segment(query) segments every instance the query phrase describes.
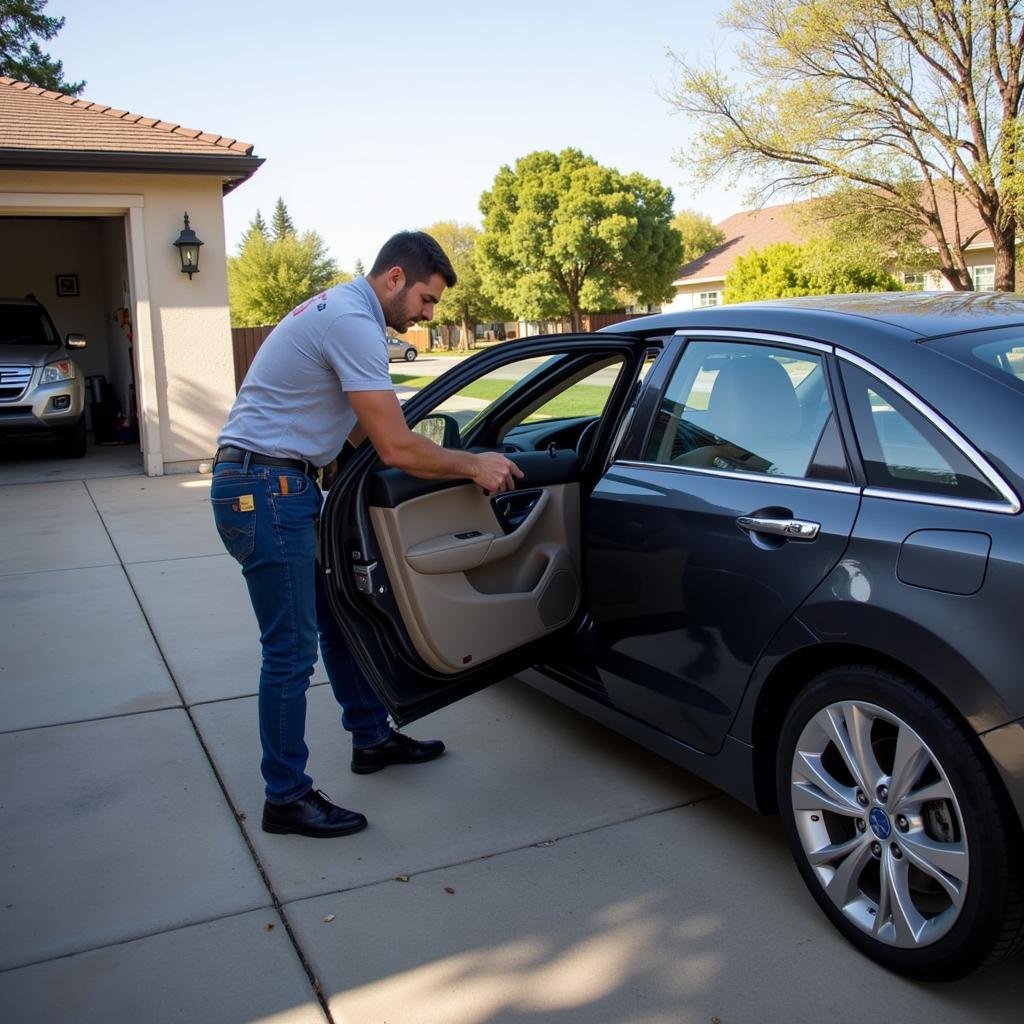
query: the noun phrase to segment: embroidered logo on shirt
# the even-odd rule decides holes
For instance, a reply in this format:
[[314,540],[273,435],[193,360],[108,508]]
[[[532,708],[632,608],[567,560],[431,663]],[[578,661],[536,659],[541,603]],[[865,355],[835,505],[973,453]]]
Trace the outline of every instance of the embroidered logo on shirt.
[[325,291],[308,299],[290,312],[293,317],[299,315],[315,302],[318,311],[323,311],[327,305],[327,292]]

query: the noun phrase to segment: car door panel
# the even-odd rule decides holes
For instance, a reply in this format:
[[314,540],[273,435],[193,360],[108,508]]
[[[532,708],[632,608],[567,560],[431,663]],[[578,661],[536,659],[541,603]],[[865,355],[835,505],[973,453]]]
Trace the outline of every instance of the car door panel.
[[394,508],[371,507],[370,516],[402,618],[416,651],[429,666],[442,673],[457,673],[469,665],[480,664],[550,633],[570,620],[580,601],[578,533],[573,525],[579,520],[579,488],[576,482],[539,489],[537,499],[523,522],[507,535],[498,523],[493,502],[472,484],[414,498]]
[[[856,488],[803,485],[654,466],[616,464],[591,495],[585,541],[588,606],[594,623],[596,669],[612,704],[704,752],[718,751],[741,699],[756,660],[776,632],[835,566],[846,548],[860,502]],[[771,517],[813,522],[819,527],[813,539],[760,534],[741,527],[736,521],[744,516]]]

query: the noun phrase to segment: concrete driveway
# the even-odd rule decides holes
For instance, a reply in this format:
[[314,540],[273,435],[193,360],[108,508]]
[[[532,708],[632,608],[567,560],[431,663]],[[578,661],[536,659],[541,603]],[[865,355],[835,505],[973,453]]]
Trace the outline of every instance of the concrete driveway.
[[338,802],[367,812],[371,828],[353,837],[324,841],[264,835],[258,827],[261,804],[255,700],[258,654],[255,625],[237,568],[221,549],[208,512],[208,477],[122,477],[0,485],[0,998],[3,1019],[13,1022],[242,1022],[366,1024],[602,1024],[738,1024],[742,1022],[1019,1022],[1022,960],[948,987],[912,984],[878,969],[834,934],[801,885],[773,819],[760,818],[694,778],[511,680],[416,725],[414,735],[444,737],[451,751],[438,762],[358,778],[348,771],[349,746],[321,671],[311,692],[308,735],[314,778]]

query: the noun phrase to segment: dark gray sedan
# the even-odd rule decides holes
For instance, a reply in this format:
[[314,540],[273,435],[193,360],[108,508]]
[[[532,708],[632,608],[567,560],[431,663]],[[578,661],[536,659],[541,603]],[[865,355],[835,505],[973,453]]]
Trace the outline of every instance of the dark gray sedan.
[[952,979],[1009,954],[1024,943],[1024,637],[1018,603],[1024,595],[1024,301],[1003,294],[906,294],[788,300],[672,313],[632,321],[613,332],[528,339],[487,350],[447,373],[404,405],[410,423],[456,447],[505,451],[526,473],[515,492],[491,497],[465,481],[423,481],[381,466],[369,446],[345,461],[326,508],[322,560],[330,600],[365,672],[399,722],[408,722],[513,673],[763,811],[779,811],[796,863],[814,899],[852,944],[891,969],[923,979]]

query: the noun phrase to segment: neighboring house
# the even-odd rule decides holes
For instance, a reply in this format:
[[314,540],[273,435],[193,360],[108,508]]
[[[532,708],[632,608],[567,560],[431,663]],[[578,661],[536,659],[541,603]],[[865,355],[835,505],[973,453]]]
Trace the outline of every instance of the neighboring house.
[[[681,267],[674,284],[677,294],[665,310],[677,310],[722,304],[725,278],[737,258],[775,243],[790,242],[799,245],[807,241],[807,232],[794,212],[804,203],[790,203],[737,213],[715,225],[725,233],[725,241],[704,255]],[[943,221],[952,225],[954,216],[958,216],[963,237],[978,233],[964,253],[977,291],[994,289],[995,263],[991,239],[975,209],[964,203],[954,212],[952,202],[946,201],[939,211]],[[908,286],[926,290],[952,290],[939,271],[910,272],[894,267],[894,276]]]
[[[87,375],[105,375],[126,415],[137,412],[142,466],[148,475],[192,470],[214,453],[216,436],[235,394],[227,286],[222,196],[249,178],[262,163],[247,143],[79,99],[0,76],[0,296],[21,296],[31,292],[45,304],[61,333],[85,333],[89,346],[75,357]],[[187,212],[193,230],[203,242],[197,274],[183,274],[175,243]]]

